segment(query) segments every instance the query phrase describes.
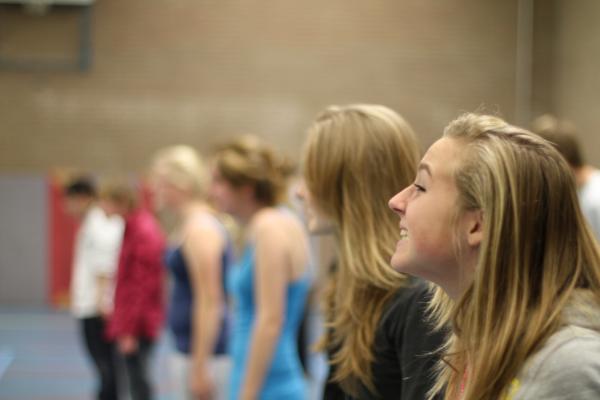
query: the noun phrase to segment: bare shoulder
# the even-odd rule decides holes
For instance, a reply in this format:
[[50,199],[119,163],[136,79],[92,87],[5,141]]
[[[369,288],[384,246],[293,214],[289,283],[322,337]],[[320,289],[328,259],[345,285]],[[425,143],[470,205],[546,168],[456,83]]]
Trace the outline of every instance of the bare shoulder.
[[269,208],[260,211],[255,217],[253,231],[257,249],[257,259],[262,259],[257,264],[263,264],[262,269],[267,268],[272,274],[276,271],[285,275],[288,281],[294,281],[304,274],[308,264],[308,240],[307,233],[300,219],[288,210],[279,208]]
[[196,246],[201,244],[211,242],[217,244],[219,244],[225,240],[224,237],[223,230],[219,226],[220,223],[215,216],[208,212],[195,212],[188,217],[184,223],[182,232],[184,242],[187,242]]
[[253,225],[254,229],[257,234],[270,234],[296,231],[297,230],[303,230],[302,225],[298,218],[291,213],[281,209],[269,207],[256,214]]
[[294,254],[294,258],[302,252],[307,252],[308,244],[308,239],[306,230],[301,220],[292,212],[285,209],[277,208],[269,208],[260,211],[255,217],[252,230],[257,243],[269,243],[269,246],[275,246],[281,249],[286,249]]

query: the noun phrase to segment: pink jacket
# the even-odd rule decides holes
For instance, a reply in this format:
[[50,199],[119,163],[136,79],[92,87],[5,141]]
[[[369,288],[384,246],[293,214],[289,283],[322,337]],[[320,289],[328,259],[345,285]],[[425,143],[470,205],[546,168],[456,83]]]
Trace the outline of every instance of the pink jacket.
[[151,339],[157,338],[164,320],[163,275],[164,271],[163,258],[165,247],[165,240],[161,230],[154,217],[147,211],[139,209],[127,216],[117,274],[114,304],[114,311],[110,318],[107,330],[107,334],[110,339],[125,335],[129,335]]

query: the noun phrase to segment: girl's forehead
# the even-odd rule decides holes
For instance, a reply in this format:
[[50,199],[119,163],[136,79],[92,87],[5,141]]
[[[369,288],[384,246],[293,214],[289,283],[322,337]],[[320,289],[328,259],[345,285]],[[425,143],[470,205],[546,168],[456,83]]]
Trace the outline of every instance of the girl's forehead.
[[419,169],[427,173],[433,177],[451,177],[458,166],[460,162],[460,157],[462,150],[462,148],[456,140],[449,138],[443,137],[431,145],[425,154],[420,164]]

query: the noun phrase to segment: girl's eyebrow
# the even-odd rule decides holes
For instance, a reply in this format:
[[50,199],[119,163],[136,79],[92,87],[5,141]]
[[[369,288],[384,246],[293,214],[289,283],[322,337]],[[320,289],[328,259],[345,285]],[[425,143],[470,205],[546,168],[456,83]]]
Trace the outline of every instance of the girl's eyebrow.
[[425,162],[421,162],[418,167],[418,171],[423,170],[431,177],[432,175],[430,166],[426,163]]

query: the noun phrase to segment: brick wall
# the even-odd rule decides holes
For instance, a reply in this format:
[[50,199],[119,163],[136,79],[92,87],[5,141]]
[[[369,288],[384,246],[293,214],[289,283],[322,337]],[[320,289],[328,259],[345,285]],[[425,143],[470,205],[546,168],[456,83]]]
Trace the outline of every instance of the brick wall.
[[[94,63],[90,72],[24,72],[0,69],[0,171],[46,171],[53,166],[70,166],[101,171],[142,169],[155,148],[184,141],[208,152],[214,142],[239,132],[253,132],[266,137],[293,157],[297,155],[307,124],[318,111],[330,103],[373,102],[385,104],[401,112],[419,132],[424,148],[439,135],[444,125],[461,111],[472,111],[483,105],[510,118],[514,115],[516,19],[517,1],[456,0],[292,1],[264,2],[253,1],[145,0],[110,1],[98,0],[94,8]],[[43,18],[26,15],[19,8],[2,6],[0,10],[0,55],[21,56],[34,55],[74,57],[76,49],[76,14],[71,10],[56,9]]]

